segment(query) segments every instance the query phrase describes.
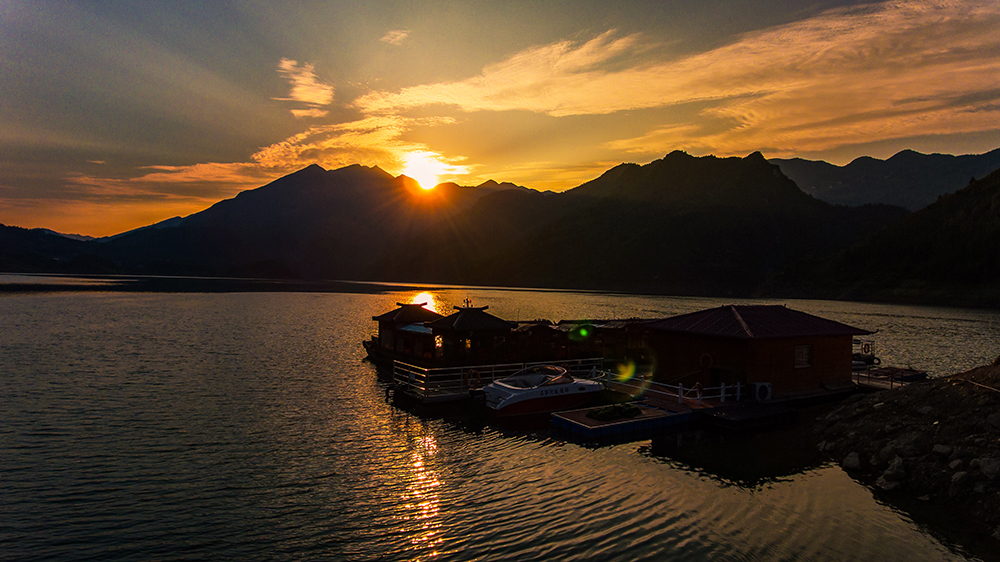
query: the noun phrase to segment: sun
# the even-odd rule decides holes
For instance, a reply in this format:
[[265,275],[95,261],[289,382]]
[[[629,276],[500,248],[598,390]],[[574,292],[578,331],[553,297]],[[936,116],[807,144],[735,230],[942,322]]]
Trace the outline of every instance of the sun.
[[439,160],[437,155],[431,152],[423,151],[414,151],[406,154],[404,158],[404,167],[401,173],[417,181],[420,186],[426,190],[433,189],[439,182],[440,176],[450,171],[453,167]]

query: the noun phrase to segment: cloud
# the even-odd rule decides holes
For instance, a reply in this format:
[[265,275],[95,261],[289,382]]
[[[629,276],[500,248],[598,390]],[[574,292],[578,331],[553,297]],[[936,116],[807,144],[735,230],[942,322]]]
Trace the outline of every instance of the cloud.
[[294,109],[290,110],[293,115],[297,118],[308,118],[306,117],[315,118],[324,117],[330,112],[326,110],[321,110],[317,108],[311,108],[309,109]]
[[408,37],[411,32],[410,30],[391,30],[384,35],[380,40],[381,41],[397,46],[401,45]]
[[278,73],[288,80],[291,85],[291,90],[287,98],[272,98],[276,100],[299,102],[309,105],[310,109],[294,109],[290,111],[298,118],[307,117],[318,117],[325,116],[326,112],[318,109],[318,107],[330,104],[333,100],[335,90],[333,86],[320,81],[315,74],[313,65],[304,63],[300,66],[297,61],[282,57],[278,65]]
[[1000,127],[995,96],[976,94],[994,92],[1000,64],[1000,4],[991,1],[911,0],[831,10],[813,18],[741,36],[729,44],[705,52],[651,61],[647,52],[655,47],[638,34],[617,37],[613,30],[585,42],[563,41],[522,51],[507,60],[485,67],[479,75],[461,81],[415,86],[392,92],[372,92],[355,100],[356,107],[370,114],[392,114],[426,106],[452,106],[466,112],[526,110],[558,117],[606,114],[700,102],[711,104],[696,120],[660,124],[641,136],[608,142],[608,148],[648,153],[652,142],[657,147],[697,146],[720,153],[742,153],[769,146],[785,152],[821,150],[856,142],[931,134],[962,133]]
[[[402,168],[406,154],[413,152],[433,152],[423,143],[403,140],[403,135],[414,127],[450,123],[454,120],[442,117],[417,119],[393,115],[365,117],[356,121],[338,124],[315,126],[304,132],[264,148],[252,156],[253,161],[259,165],[268,168],[296,169],[312,163],[318,163],[328,168],[336,168],[360,162],[381,167],[389,171],[396,171]],[[452,164],[461,158],[446,159],[441,159]]]

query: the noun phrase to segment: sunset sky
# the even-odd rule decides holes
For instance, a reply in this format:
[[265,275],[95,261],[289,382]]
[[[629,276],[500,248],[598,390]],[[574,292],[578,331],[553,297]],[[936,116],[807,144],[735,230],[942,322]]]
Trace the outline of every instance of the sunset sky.
[[429,166],[443,180],[472,186],[491,178],[556,192],[577,186],[622,161],[646,163],[678,148],[696,155],[742,156],[759,149],[767,157],[802,157],[844,164],[863,154],[884,158],[902,149],[955,154],[982,153],[1000,146],[1000,1],[903,1],[870,3],[787,0],[665,0],[650,2],[203,2],[61,2],[0,0],[0,223],[93,235],[108,235],[205,208],[216,202],[316,162],[329,170],[358,162],[396,174]]

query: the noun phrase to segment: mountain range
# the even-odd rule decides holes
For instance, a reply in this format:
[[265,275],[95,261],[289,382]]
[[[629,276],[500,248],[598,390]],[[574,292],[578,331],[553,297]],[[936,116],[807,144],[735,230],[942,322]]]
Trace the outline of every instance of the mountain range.
[[920,209],[932,203],[940,196],[957,191],[973,180],[982,178],[1000,167],[1000,148],[983,154],[955,156],[942,154],[924,154],[910,150],[904,150],[885,160],[865,156],[856,159],[845,166],[837,166],[826,162],[800,159],[770,159],[805,192],[819,199],[835,204],[853,206],[875,203],[897,205],[912,211]]
[[[190,215],[98,240],[77,240],[42,231],[0,226],[0,271],[104,273],[428,282],[496,286],[554,287],[715,296],[816,296],[860,299],[954,301],[958,293],[989,302],[999,254],[987,239],[998,240],[996,199],[1000,184],[995,174],[954,191],[948,181],[937,182],[938,202],[916,213],[887,204],[834,205],[806,192],[784,173],[787,165],[812,166],[804,161],[768,161],[758,152],[743,158],[695,157],[677,150],[646,165],[623,164],[582,185],[562,193],[543,192],[491,181],[471,188],[448,183],[427,191],[405,176],[394,177],[380,169],[356,165],[329,171],[314,165]],[[942,161],[939,157],[902,153],[884,162],[896,166],[910,157],[916,166]]]

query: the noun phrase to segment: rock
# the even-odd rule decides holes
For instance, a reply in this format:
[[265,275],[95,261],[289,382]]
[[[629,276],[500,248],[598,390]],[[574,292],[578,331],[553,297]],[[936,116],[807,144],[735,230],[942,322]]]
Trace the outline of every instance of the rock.
[[928,416],[932,415],[934,412],[934,408],[930,406],[925,406],[918,408],[917,412],[921,414],[921,415]]
[[825,449],[827,443],[824,439],[824,441],[821,441],[817,446],[818,450],[822,453]]
[[[1000,540],[1000,526],[998,526],[992,535],[992,537],[998,540]],[[1000,360],[1000,358],[997,359]]]
[[861,463],[859,454],[856,452],[850,452],[843,460],[841,464],[842,468],[846,470],[857,470],[861,468]]
[[988,415],[986,419],[989,425],[994,426],[992,427],[1000,428],[1000,413],[995,413],[995,414]]
[[939,444],[935,444],[932,452],[946,457],[950,456],[953,452],[953,447],[949,445]]
[[878,456],[880,462],[887,462],[896,455],[895,452],[895,442],[890,441],[879,451]]
[[893,480],[887,479],[883,476],[880,476],[876,481],[876,485],[881,489],[889,492],[894,491],[902,487],[902,482],[897,480]]
[[953,484],[960,484],[965,483],[968,479],[968,473],[964,471],[960,471],[953,474],[951,480]]
[[980,471],[983,475],[992,480],[996,478],[1000,473],[1000,458],[990,457],[980,459],[979,468]]
[[836,442],[834,441],[830,441],[832,442],[827,442],[825,446],[824,451],[829,452],[836,448]]
[[888,481],[898,482],[904,480],[906,476],[906,470],[903,468],[904,462],[903,458],[896,456],[882,475],[882,478]]
[[950,456],[948,461],[953,461],[957,459],[967,459],[973,456],[973,452],[967,448],[956,448]]
[[970,460],[969,467],[970,469],[977,470],[980,468],[980,464],[981,460],[977,458]]
[[961,459],[957,459],[955,460],[950,462],[949,464],[949,468],[954,471],[960,469],[964,463],[965,462]]
[[923,495],[916,498],[920,501],[925,502],[930,501],[930,496],[926,495]]
[[896,448],[896,454],[905,457],[916,457],[931,449],[930,440],[929,436],[919,433],[913,433],[904,438],[899,440],[899,444]]

